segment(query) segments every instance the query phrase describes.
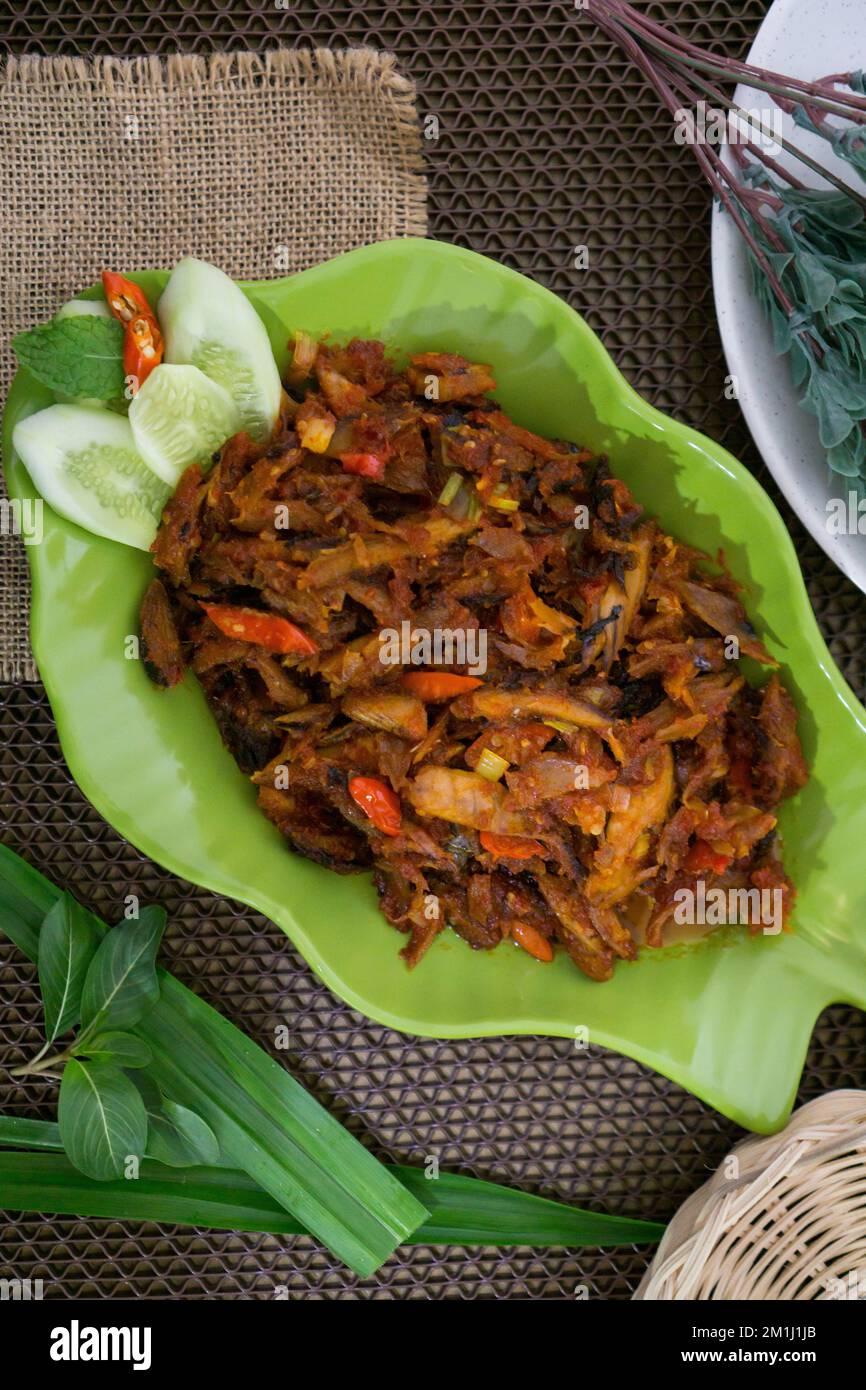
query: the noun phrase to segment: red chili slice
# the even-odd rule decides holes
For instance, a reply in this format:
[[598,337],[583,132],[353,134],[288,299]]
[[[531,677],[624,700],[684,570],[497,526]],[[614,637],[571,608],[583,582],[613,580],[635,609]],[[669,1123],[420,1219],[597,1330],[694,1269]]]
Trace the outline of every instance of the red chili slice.
[[690,872],[711,871],[717,874],[723,873],[728,867],[732,861],[732,857],[715,852],[710,844],[704,840],[698,839],[690,848],[684,862],[684,868]]
[[451,699],[480,687],[483,683],[480,679],[444,672],[428,671],[406,673],[401,678],[402,686],[423,701],[435,703]]
[[520,920],[513,920],[510,925],[510,934],[515,942],[525,951],[537,960],[549,964],[554,958],[554,951],[551,943],[543,934],[530,924]]
[[269,651],[281,654],[299,654],[310,655],[318,650],[316,643],[294,624],[280,616],[262,613],[253,609],[223,605],[203,605],[208,617],[221,632],[230,637],[265,647]]
[[102,274],[102,281],[107,301],[112,313],[124,327],[123,365],[126,376],[135,376],[138,388],[155,367],[163,360],[164,342],[157,318],[141,288],[132,281],[115,272],[105,270]]
[[545,847],[537,840],[525,837],[499,835],[491,832],[483,831],[479,837],[482,848],[496,857],[516,859],[528,859],[539,855],[543,857],[546,853]]
[[385,471],[385,462],[377,455],[371,453],[353,452],[348,452],[340,455],[340,461],[344,471],[379,482],[384,481]]
[[395,792],[380,779],[363,776],[357,776],[350,779],[348,783],[349,792],[355,802],[368,817],[377,829],[388,836],[396,836],[400,833],[402,818],[400,801]]

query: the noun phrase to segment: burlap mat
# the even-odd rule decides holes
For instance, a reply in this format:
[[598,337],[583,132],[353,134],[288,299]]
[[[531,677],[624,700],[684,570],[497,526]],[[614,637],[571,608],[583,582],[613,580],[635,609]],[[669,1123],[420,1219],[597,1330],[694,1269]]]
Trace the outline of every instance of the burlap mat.
[[[815,609],[834,656],[861,697],[865,690],[866,602],[825,557],[779,498],[749,439],[738,406],[724,397],[725,366],[715,325],[708,255],[709,200],[687,150],[677,147],[638,73],[583,19],[572,0],[461,0],[445,12],[438,0],[382,0],[294,0],[288,12],[265,0],[224,0],[218,8],[164,0],[157,8],[67,0],[51,21],[39,0],[0,1],[0,31],[16,53],[142,52],[215,47],[367,43],[394,50],[402,71],[417,82],[420,117],[437,116],[439,138],[426,141],[431,236],[466,244],[538,279],[586,315],[632,383],[653,403],[722,441],[768,485],[791,529]],[[267,1047],[277,1022],[291,1024],[290,1069],[381,1156],[418,1164],[434,1153],[442,1164],[603,1210],[665,1219],[705,1180],[739,1135],[736,1128],[674,1084],[600,1047],[577,1053],[567,1040],[530,1038],[441,1041],[405,1038],[362,1019],[320,985],[270,923],[169,876],[135,853],[90,807],[64,768],[47,702],[39,686],[0,688],[0,773],[11,809],[4,839],[105,914],[130,890],[169,909],[166,951],[171,970]],[[46,1279],[46,1297],[273,1298],[278,1287],[298,1298],[484,1299],[541,1297],[627,1299],[636,1288],[652,1251],[402,1249],[373,1279],[358,1282],[308,1240],[212,1234],[156,1225],[0,1214],[0,1274]],[[866,1087],[866,1018],[841,1005],[825,1012],[815,1030],[799,1099],[838,1087]],[[696,40],[742,57],[766,9],[766,0],[652,0],[647,11]],[[0,950],[0,1061],[37,1050],[38,1012],[33,970],[13,950]],[[54,1102],[49,1087],[0,1093],[0,1109],[50,1118]],[[573,247],[585,243],[592,248],[589,270],[575,274]]]
[[[0,76],[0,206],[4,215],[0,249],[1,394],[5,393],[15,365],[8,338],[50,316],[65,299],[96,280],[105,265],[119,270],[171,265],[188,253],[211,260],[237,278],[264,279],[300,270],[367,242],[426,231],[426,196],[412,83],[399,74],[393,56],[366,48],[344,52],[279,50],[200,56],[120,58],[11,58]],[[27,636],[29,582],[22,545],[5,536],[0,551],[0,680],[36,679]]]

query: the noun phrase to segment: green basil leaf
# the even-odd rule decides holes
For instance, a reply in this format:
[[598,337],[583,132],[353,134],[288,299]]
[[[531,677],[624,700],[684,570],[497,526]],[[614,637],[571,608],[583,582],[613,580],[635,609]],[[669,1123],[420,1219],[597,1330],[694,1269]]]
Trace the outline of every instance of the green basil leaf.
[[165,912],[162,908],[148,907],[143,910],[138,919],[121,923],[110,931],[100,945],[89,967],[82,994],[81,1011],[82,1027],[92,1031],[107,1029],[125,1029],[138,1022],[155,1004],[159,996],[159,986],[155,968],[155,958],[165,924]]
[[45,1016],[46,1039],[49,1044],[74,1026],[78,1018],[84,981],[98,943],[89,921],[89,914],[68,894],[64,894],[46,915],[39,937],[38,956],[38,972]]
[[213,1131],[206,1121],[193,1111],[173,1101],[165,1100],[162,1105],[166,1116],[175,1127],[193,1157],[191,1161],[196,1164],[215,1165],[220,1158],[220,1146]]
[[147,1136],[147,1118],[142,1097],[132,1082],[119,1068],[101,1062],[85,1063],[73,1059],[65,1065],[61,1082],[58,1109],[58,1123],[65,1152],[74,1166],[87,1176],[97,1180],[125,1177],[127,1161],[132,1157],[140,1159],[145,1152]]
[[19,361],[40,381],[53,390],[71,396],[111,400],[124,395],[125,377],[122,359],[124,330],[116,319],[95,315],[84,315],[55,320],[18,335],[11,341]]
[[148,1113],[149,1124],[146,1151],[148,1156],[171,1167],[185,1167],[217,1164],[220,1154],[219,1144],[210,1126],[199,1116],[187,1108],[170,1101],[164,1101],[161,1111]]
[[131,1079],[141,1094],[149,1118],[153,1115],[160,1114],[162,1109],[162,1094],[158,1085],[146,1071],[136,1071]]
[[173,1167],[184,1167],[216,1164],[220,1158],[220,1146],[210,1126],[198,1115],[186,1107],[164,1099],[156,1082],[146,1073],[135,1073],[131,1079],[142,1095],[148,1120],[147,1156]]
[[170,1167],[183,1168],[193,1166],[197,1160],[192,1158],[186,1144],[174,1125],[162,1112],[148,1114],[148,1129],[146,1145],[147,1156]]
[[152,1061],[152,1052],[147,1044],[132,1034],[119,1031],[106,1031],[98,1034],[80,1046],[74,1046],[73,1051],[76,1056],[85,1057],[90,1060],[110,1062],[121,1068],[138,1068],[145,1067]]

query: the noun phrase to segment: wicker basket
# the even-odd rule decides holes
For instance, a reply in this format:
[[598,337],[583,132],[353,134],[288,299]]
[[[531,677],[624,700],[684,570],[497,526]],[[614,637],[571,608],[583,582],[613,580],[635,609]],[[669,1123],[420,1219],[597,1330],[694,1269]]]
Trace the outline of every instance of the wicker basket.
[[720,1165],[713,1177],[686,1201],[673,1218],[634,1298],[649,1300],[784,1300],[866,1299],[866,1091],[838,1089],[799,1108],[783,1131],[771,1137],[751,1137],[738,1144]]

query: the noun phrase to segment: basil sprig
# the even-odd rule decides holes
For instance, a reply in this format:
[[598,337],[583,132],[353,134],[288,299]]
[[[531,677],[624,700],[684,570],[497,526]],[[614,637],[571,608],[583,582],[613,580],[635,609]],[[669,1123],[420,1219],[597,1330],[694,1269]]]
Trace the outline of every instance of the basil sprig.
[[[128,1031],[150,1014],[161,996],[155,960],[166,921],[162,908],[146,907],[136,919],[124,921],[100,938],[91,915],[68,894],[61,895],[47,914],[38,937],[38,972],[43,1001],[46,1042],[35,1058],[12,1074],[60,1077],[58,1116],[60,1140],[71,1163],[86,1176],[99,1180],[134,1176],[144,1155],[175,1166],[217,1163],[220,1147],[209,1125],[194,1112],[167,1099],[146,1072],[154,1058],[148,1043]],[[51,1054],[54,1042],[80,1023],[79,1033],[61,1051]]]

